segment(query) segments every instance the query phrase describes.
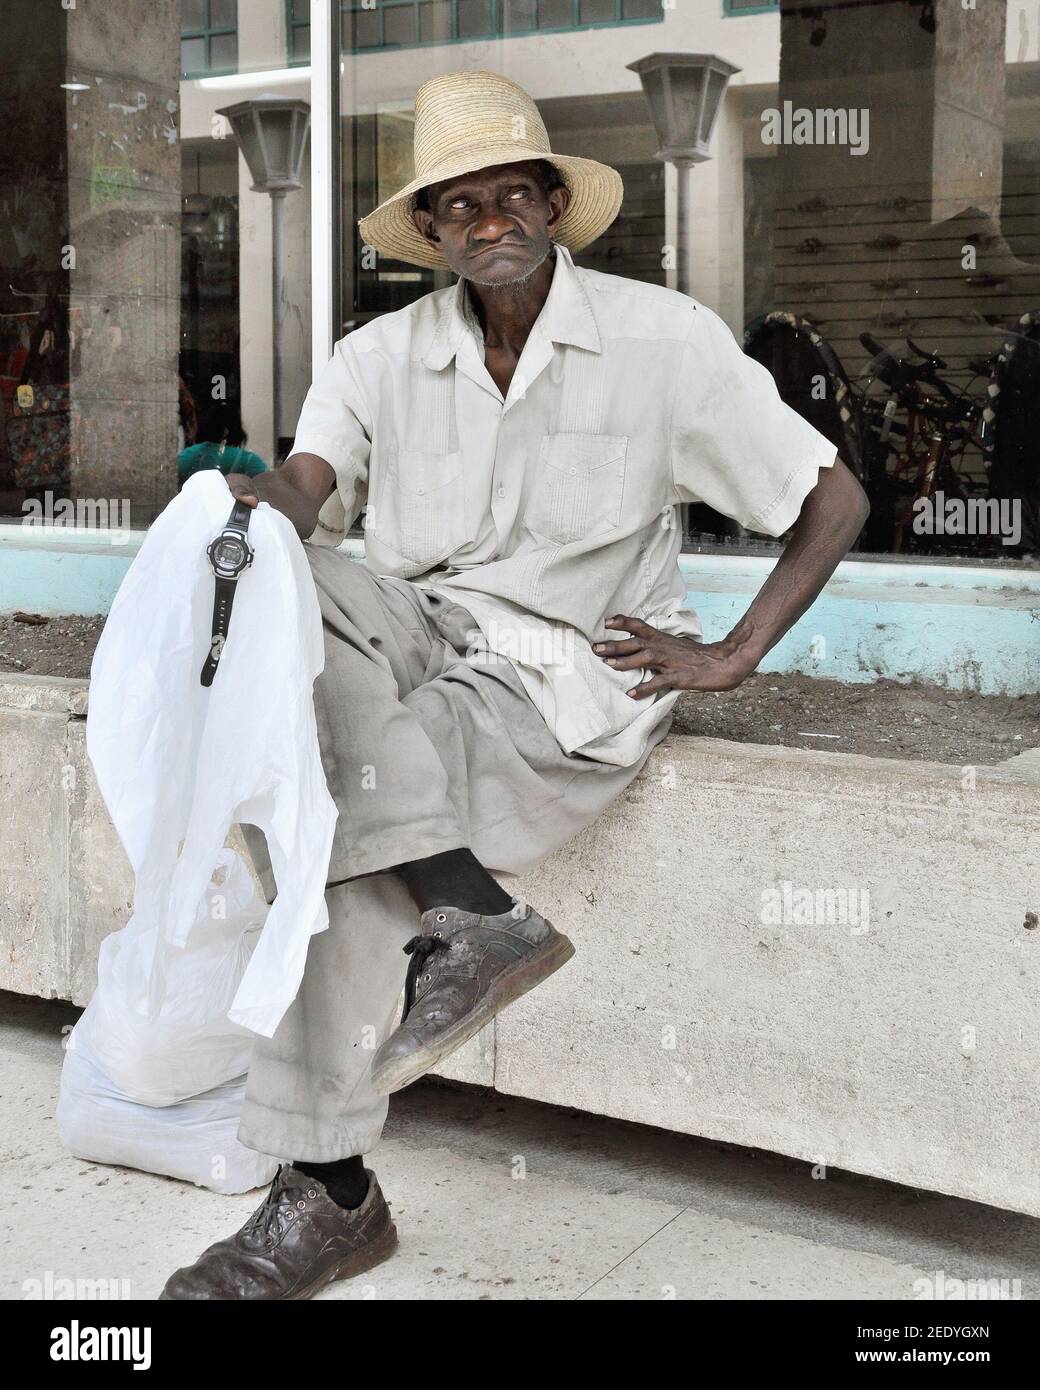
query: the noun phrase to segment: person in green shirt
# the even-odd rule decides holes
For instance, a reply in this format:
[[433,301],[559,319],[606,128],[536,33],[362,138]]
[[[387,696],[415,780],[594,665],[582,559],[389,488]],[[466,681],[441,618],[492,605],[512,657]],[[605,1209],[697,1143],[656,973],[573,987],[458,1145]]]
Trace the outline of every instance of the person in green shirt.
[[178,453],[178,488],[182,486],[188,477],[203,469],[219,469],[223,474],[238,473],[253,476],[267,471],[267,465],[260,456],[244,447],[247,437],[237,408],[225,402],[213,402],[208,409],[198,408],[198,427],[195,441],[189,443]]

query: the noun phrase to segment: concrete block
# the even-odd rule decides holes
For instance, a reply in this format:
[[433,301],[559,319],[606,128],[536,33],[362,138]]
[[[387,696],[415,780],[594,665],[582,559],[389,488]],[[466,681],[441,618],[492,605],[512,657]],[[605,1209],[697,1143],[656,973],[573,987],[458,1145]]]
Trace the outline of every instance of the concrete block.
[[65,942],[66,995],[73,1002],[86,1006],[96,989],[98,951],[104,937],[126,925],[133,908],[134,876],[100,795],[86,751],[86,721],[78,718],[66,724],[66,774],[69,819],[68,840],[68,913]]
[[[1040,821],[1035,772],[1013,776],[934,765],[692,739],[666,739],[647,771],[605,817],[524,880],[525,894],[574,938],[579,954],[562,972],[497,1018],[495,1086],[504,1092],[760,1148],[1040,1215],[1040,1117],[1035,1080],[1040,1063],[1040,931],[1027,925],[1040,905]],[[843,922],[836,890],[846,893]]]
[[[532,874],[506,881],[571,935],[579,951],[567,967],[512,1007],[444,1064],[438,1074],[520,1096],[779,1153],[1038,1215],[1040,984],[1040,758],[1029,752],[996,768],[972,769],[672,736],[660,745],[643,774],[605,815]],[[0,683],[0,988],[85,1003],[93,990],[98,944],[129,915],[132,887],[128,866],[96,789],[84,748],[83,683],[10,676]],[[237,828],[228,842],[245,850]]]
[[67,714],[47,710],[0,706],[0,988],[43,997],[61,997],[66,987],[64,952],[68,884],[67,871],[68,839],[67,811],[61,782]]

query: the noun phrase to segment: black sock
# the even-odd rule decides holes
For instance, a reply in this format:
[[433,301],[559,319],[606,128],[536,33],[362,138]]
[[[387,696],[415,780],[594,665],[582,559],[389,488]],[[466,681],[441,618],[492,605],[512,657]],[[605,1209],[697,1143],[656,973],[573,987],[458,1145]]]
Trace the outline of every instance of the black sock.
[[397,870],[404,881],[421,912],[434,907],[452,906],[482,915],[497,915],[508,911],[513,905],[513,900],[466,847],[399,865]]
[[313,1163],[305,1161],[295,1161],[293,1166],[300,1171],[321,1181],[331,1198],[338,1206],[348,1209],[356,1209],[363,1203],[368,1191],[368,1179],[365,1173],[362,1156],[358,1155],[327,1163]]

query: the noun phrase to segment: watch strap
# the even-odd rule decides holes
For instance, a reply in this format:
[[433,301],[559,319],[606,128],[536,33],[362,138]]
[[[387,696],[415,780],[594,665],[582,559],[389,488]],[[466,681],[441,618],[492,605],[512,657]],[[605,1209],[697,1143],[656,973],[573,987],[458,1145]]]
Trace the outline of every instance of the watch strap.
[[217,576],[215,582],[215,588],[210,647],[201,674],[201,684],[208,688],[212,683],[229,630],[231,611],[238,580]]

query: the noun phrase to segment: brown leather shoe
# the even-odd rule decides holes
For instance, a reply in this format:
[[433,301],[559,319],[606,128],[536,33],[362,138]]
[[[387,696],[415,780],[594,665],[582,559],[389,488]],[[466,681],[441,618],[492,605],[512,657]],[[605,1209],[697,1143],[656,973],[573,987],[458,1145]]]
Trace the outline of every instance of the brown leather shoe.
[[555,972],[575,953],[571,941],[521,899],[514,899],[514,907],[501,915],[480,915],[449,906],[430,909],[421,915],[422,933],[408,942],[403,950],[412,956],[406,980],[405,1003],[401,1024],[375,1053],[370,1079],[376,1092],[387,1094],[410,1084],[477,1033],[501,1009]]
[[281,1166],[264,1201],[238,1232],[208,1248],[194,1264],[175,1271],[158,1297],[163,1300],[306,1300],[329,1283],[365,1272],[389,1257],[397,1247],[397,1231],[374,1173],[366,1169],[370,1187],[364,1202],[356,1210],[347,1210],[334,1203],[321,1182],[290,1165]]

